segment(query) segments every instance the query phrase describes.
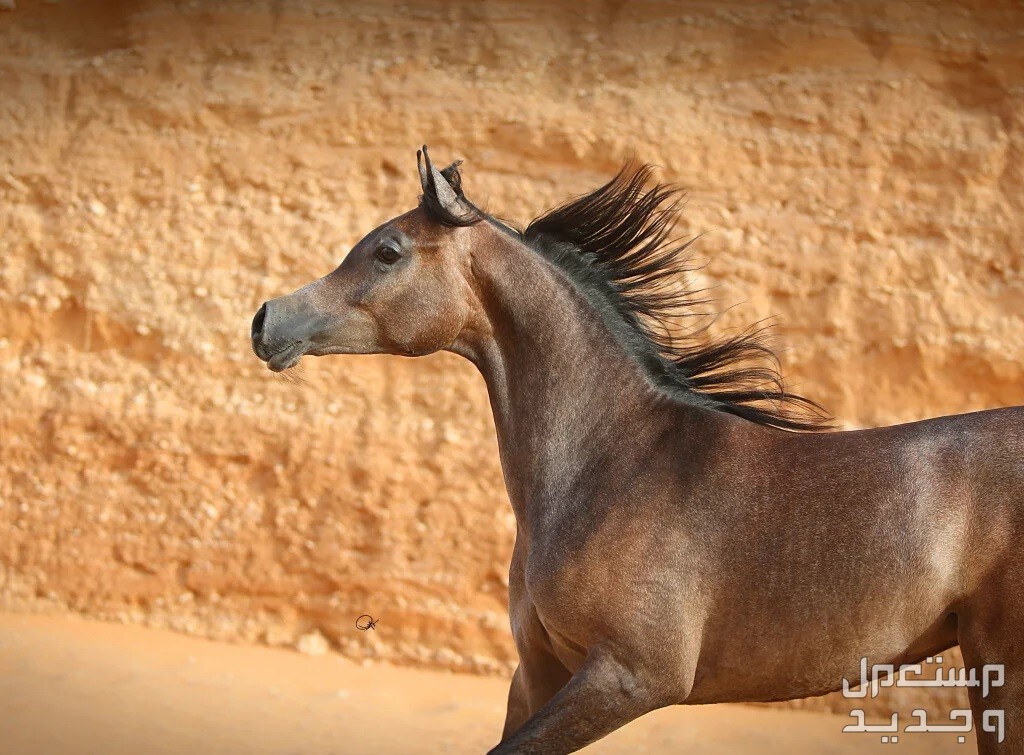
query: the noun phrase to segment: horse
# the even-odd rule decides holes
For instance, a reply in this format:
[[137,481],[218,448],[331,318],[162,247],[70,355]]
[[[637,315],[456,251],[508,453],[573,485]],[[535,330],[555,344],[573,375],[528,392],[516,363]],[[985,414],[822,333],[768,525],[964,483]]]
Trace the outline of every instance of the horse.
[[678,327],[678,317],[699,309],[706,296],[680,282],[689,268],[688,242],[672,235],[683,193],[673,184],[655,183],[650,167],[629,163],[605,185],[543,214],[520,230],[492,216],[465,197],[459,161],[439,171],[424,146],[417,154],[422,194],[419,205],[365,235],[334,271],[286,296],[264,302],[251,323],[251,347],[272,372],[288,370],[305,355],[388,353],[415,357],[447,349],[473,362],[486,382],[516,534],[509,575],[509,616],[519,662],[510,684],[503,735],[491,753],[565,753],[575,751],[654,709],[677,704],[777,701],[825,694],[858,677],[863,661],[904,667],[959,644],[969,670],[1004,664],[1005,685],[969,693],[975,722],[989,709],[1005,711],[1005,732],[977,731],[980,753],[1024,751],[1024,407],[1003,408],[872,429],[839,431],[819,404],[788,391],[762,329],[755,327],[725,337]]

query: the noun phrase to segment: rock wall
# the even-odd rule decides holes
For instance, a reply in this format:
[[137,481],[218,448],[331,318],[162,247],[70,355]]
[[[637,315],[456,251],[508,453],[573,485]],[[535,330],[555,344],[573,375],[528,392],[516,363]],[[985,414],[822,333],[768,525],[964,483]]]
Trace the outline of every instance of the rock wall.
[[[869,426],[1024,401],[1024,6],[1016,2],[622,3],[416,2],[18,2],[0,17],[0,605],[10,610],[68,610],[224,638],[339,649],[349,655],[480,671],[507,671],[514,657],[505,610],[507,565],[515,527],[504,493],[484,386],[472,367],[454,356],[306,359],[295,382],[270,374],[248,351],[248,322],[260,303],[328,272],[364,232],[417,202],[414,148],[426,140],[437,158],[464,156],[467,192],[499,215],[520,220],[603,181],[630,155],[663,165],[663,175],[691,187],[682,233],[705,232],[697,253],[711,260],[702,282],[717,286],[728,327],[777,314],[790,382],[828,406],[846,426]],[[353,622],[363,612],[382,620],[376,632],[357,632]]]

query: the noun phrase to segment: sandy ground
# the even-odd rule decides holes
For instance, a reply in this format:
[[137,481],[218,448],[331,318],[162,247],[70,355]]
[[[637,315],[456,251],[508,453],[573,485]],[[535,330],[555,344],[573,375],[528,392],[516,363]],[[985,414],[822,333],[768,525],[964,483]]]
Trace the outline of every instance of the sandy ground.
[[[502,722],[505,682],[500,679],[376,666],[361,666],[334,654],[311,657],[293,651],[219,643],[156,630],[87,621],[78,618],[0,615],[0,749],[5,753],[327,753],[481,753],[494,743]],[[874,735],[840,733],[849,718],[835,715],[742,706],[708,706],[657,711],[589,748],[596,753],[676,752],[699,753],[856,753],[877,751],[907,753],[972,752],[973,746],[937,735],[904,736],[899,746],[882,745]]]

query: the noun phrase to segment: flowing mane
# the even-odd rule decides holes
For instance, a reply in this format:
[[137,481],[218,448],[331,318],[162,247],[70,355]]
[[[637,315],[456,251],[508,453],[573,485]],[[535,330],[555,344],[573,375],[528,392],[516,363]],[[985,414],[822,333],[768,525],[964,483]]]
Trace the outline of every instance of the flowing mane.
[[693,271],[687,252],[694,240],[676,240],[671,234],[685,194],[676,185],[652,183],[653,167],[626,165],[612,180],[592,192],[573,199],[540,216],[521,231],[500,223],[463,199],[457,162],[443,171],[473,214],[456,218],[438,210],[439,203],[424,195],[421,205],[434,219],[449,225],[466,225],[486,219],[518,235],[526,244],[558,265],[600,309],[618,314],[626,344],[657,385],[682,398],[762,424],[790,431],[818,431],[831,426],[827,412],[816,402],[786,390],[778,358],[765,341],[766,326],[754,325],[731,337],[707,338],[707,325],[688,329],[677,328],[679,318],[708,315],[700,307],[709,303],[703,290],[685,287],[685,276]]

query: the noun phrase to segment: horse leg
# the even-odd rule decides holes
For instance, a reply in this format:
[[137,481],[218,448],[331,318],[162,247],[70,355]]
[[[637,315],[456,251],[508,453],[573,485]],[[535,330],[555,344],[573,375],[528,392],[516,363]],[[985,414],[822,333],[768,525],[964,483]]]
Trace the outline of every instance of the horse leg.
[[523,678],[522,665],[521,661],[513,675],[510,685],[508,696],[505,722],[503,728],[502,739],[508,737],[510,733],[518,728],[528,719],[530,714],[526,686]]
[[668,703],[653,693],[653,688],[640,675],[628,669],[611,653],[598,646],[591,650],[583,664],[565,685],[521,726],[491,751],[491,755],[510,753],[542,753],[549,755],[574,752],[639,717]]
[[529,606],[522,609],[523,622],[516,634],[516,643],[520,658],[520,662],[513,676],[509,691],[507,712],[502,738],[506,738],[523,725],[529,717],[550,700],[568,682],[572,675],[551,652],[548,639],[533,608]]
[[[990,688],[984,698],[982,687],[970,687],[969,693],[979,753],[1024,753],[1024,597],[1019,590],[1024,576],[1024,566],[1017,565],[1000,576],[995,576],[986,584],[986,593],[975,597],[959,615],[958,635],[966,667],[975,671],[978,681],[983,678],[983,666],[987,664],[1003,664],[1003,685]],[[983,731],[986,711],[1002,711],[1004,724],[1003,741],[999,741],[999,731]]]
[[527,721],[532,713],[538,710],[560,690],[571,679],[571,674],[554,657],[541,653],[534,653],[522,657],[510,684],[506,717],[502,738],[507,738]]

